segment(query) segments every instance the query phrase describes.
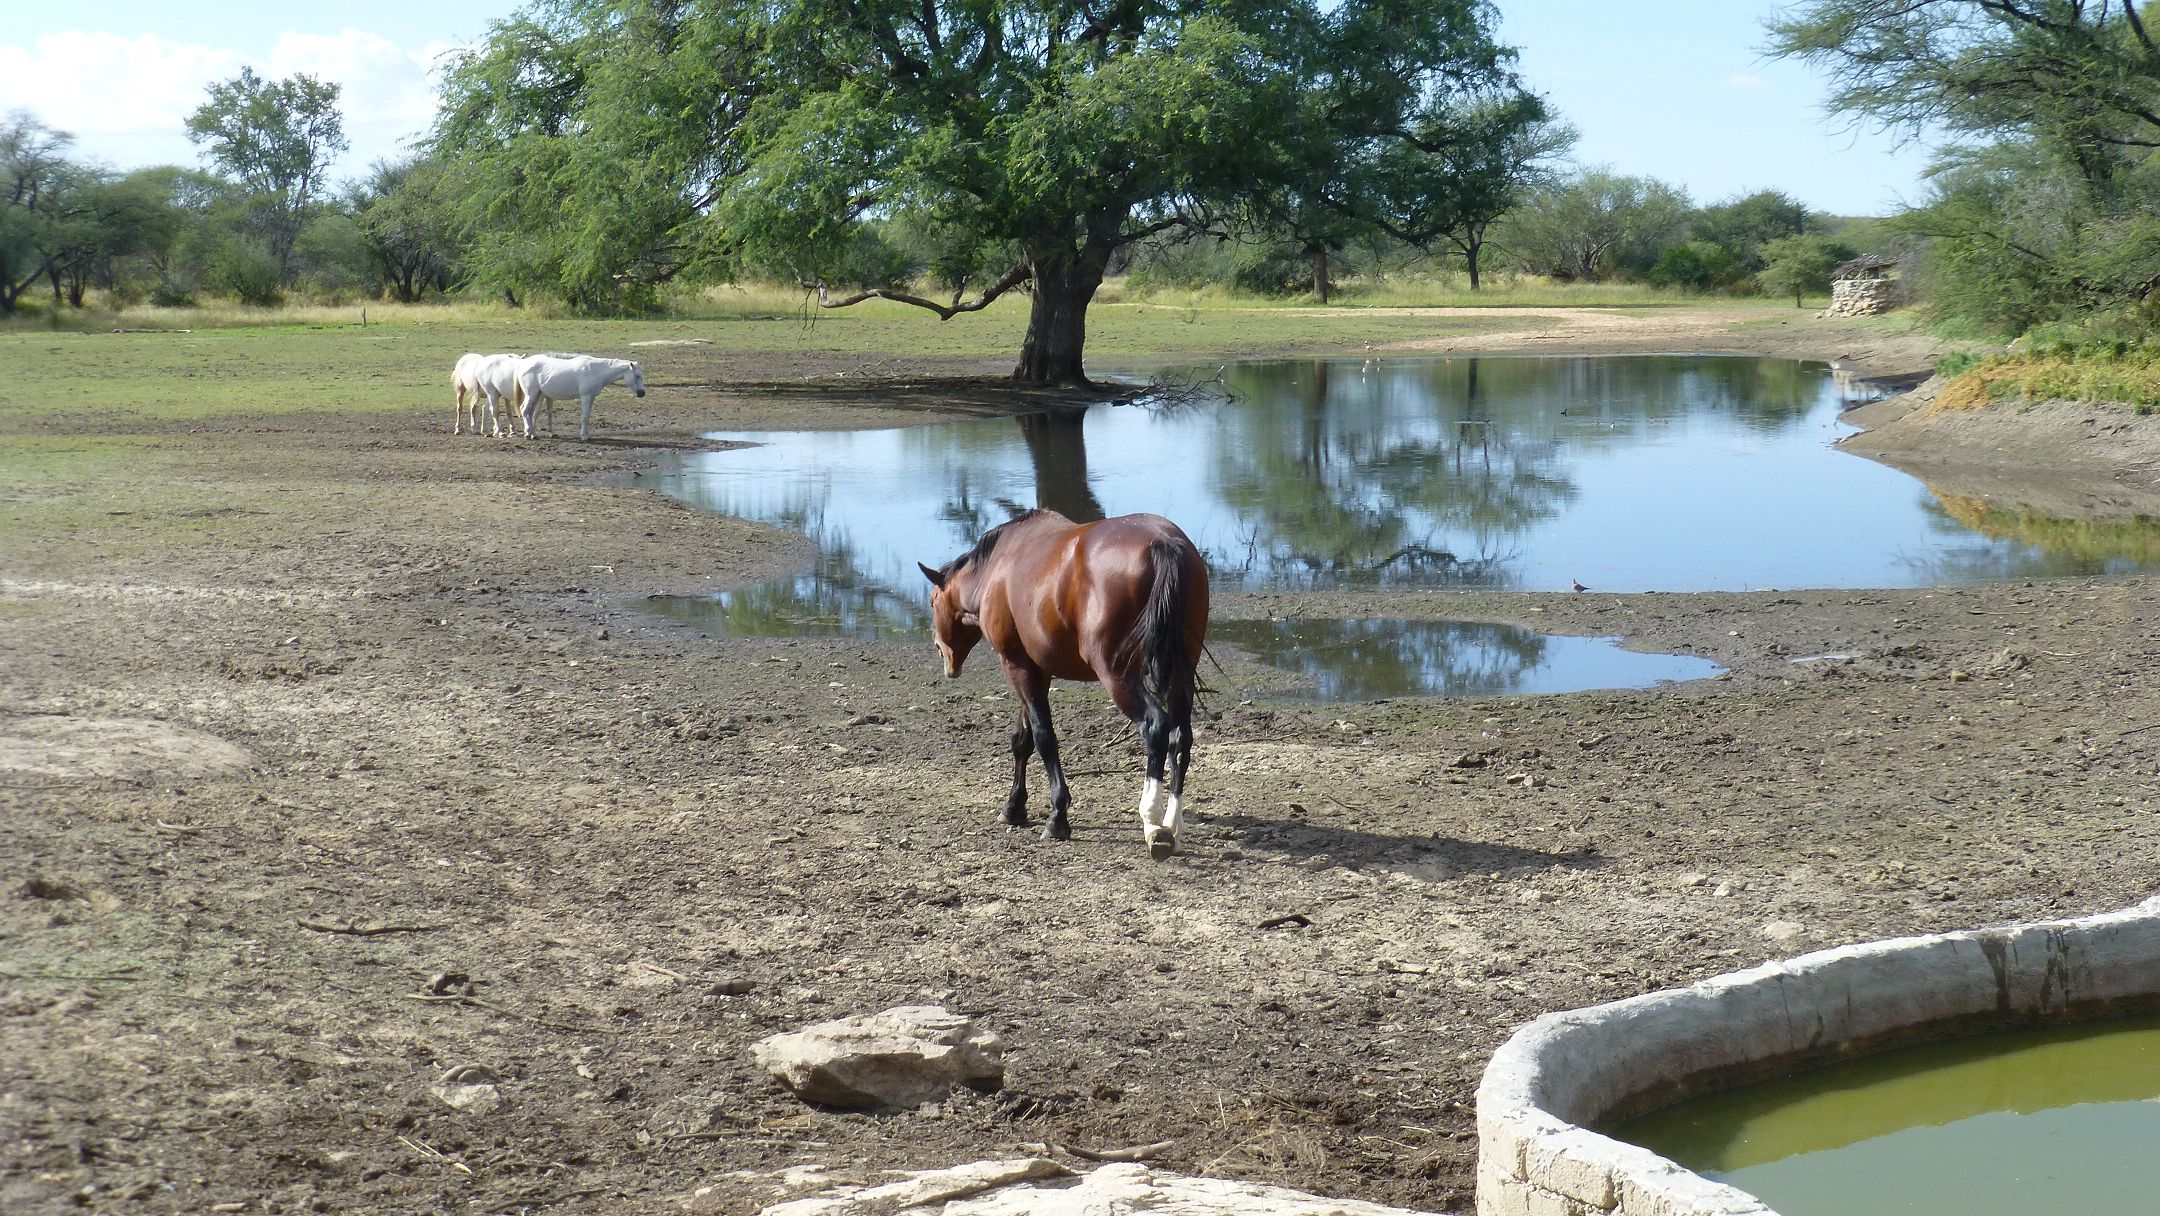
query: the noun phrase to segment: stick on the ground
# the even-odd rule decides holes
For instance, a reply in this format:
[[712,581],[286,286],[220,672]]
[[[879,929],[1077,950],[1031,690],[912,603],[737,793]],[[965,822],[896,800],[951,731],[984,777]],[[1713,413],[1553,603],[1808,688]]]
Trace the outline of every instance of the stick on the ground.
[[1045,1140],[1038,1146],[1047,1152],[1062,1153],[1085,1160],[1104,1163],[1122,1163],[1146,1161],[1169,1151],[1174,1147],[1175,1141],[1163,1141],[1120,1149],[1096,1150]]
[[420,925],[381,925],[371,926],[349,925],[339,926],[301,920],[296,922],[301,928],[317,932],[340,935],[371,936],[400,933],[416,933],[437,931],[450,927],[446,924]]

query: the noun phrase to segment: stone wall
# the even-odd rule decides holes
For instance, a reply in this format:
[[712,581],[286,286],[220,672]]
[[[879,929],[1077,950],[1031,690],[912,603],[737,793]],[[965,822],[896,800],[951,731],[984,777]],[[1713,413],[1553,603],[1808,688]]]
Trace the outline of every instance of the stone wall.
[[2160,896],[2126,911],[2082,919],[1878,942],[1824,951],[1598,1007],[1548,1015],[1525,1026],[1495,1054],[1478,1088],[1479,1164],[1476,1207],[1487,1216],[1775,1216],[1759,1199],[1709,1181],[1652,1152],[1587,1130],[1593,1122],[1643,1111],[1733,1079],[1767,1076],[1841,1055],[1973,1030],[2072,1020],[2160,1007]]
[[1820,315],[1824,317],[1848,317],[1877,315],[1892,311],[1903,303],[1900,281],[1889,278],[1836,279],[1832,284],[1830,307]]

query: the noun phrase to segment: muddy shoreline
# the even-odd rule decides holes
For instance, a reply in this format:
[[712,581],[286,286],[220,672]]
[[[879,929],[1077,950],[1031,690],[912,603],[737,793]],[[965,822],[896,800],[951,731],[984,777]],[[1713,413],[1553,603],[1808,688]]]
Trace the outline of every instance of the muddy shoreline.
[[[993,669],[942,682],[926,647],[820,640],[710,639],[640,609],[641,596],[740,585],[803,567],[808,541],[610,485],[609,478],[718,428],[867,426],[1024,407],[973,381],[1003,361],[720,359],[694,348],[652,351],[645,402],[604,406],[600,443],[453,441],[436,415],[191,422],[159,440],[169,482],[227,505],[180,519],[155,502],[23,545],[0,577],[0,1210],[744,1212],[828,1182],[978,1159],[1044,1140],[1104,1148],[1171,1140],[1164,1166],[1456,1213],[1472,1203],[1472,1090],[1487,1053],[1524,1019],[1839,942],[2117,908],[2151,893],[2160,759],[2160,582],[2138,577],[1923,590],[1671,594],[1386,592],[1224,596],[1217,613],[1442,616],[1511,621],[1717,659],[1728,676],[1644,693],[1300,706],[1218,696],[1195,749],[1189,853],[1149,865],[1128,805],[1137,744],[1095,691],[1055,693],[1078,799],[1067,845],[1000,828],[1007,698]],[[929,1001],[972,1012],[1011,1042],[1006,1092],[882,1119],[805,1109],[753,1071],[749,1043],[817,1019]],[[1886,374],[1929,365],[1928,340],[1799,319],[1732,330],[1551,327],[1447,340],[1463,350],[1712,349],[1851,359]],[[452,1111],[429,1088],[468,1064],[500,1076],[500,1108]],[[9,425],[19,437],[98,433],[80,420]]]

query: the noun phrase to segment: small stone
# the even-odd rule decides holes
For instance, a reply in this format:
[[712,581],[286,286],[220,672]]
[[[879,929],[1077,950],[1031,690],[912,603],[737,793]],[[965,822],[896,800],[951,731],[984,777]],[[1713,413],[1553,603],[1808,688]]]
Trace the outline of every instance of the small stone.
[[1963,682],[1968,681],[1972,678],[1970,674],[1962,669],[1952,668],[1949,673],[1949,679],[1953,682]]
[[1708,875],[1698,872],[1691,872],[1680,875],[1675,881],[1675,885],[1689,889],[1702,887],[1708,883]]
[[449,1108],[467,1114],[482,1115],[497,1109],[504,1101],[497,1084],[501,1078],[491,1070],[481,1065],[460,1065],[447,1070],[430,1089],[430,1094]]
[[747,995],[756,990],[756,981],[745,978],[736,977],[720,980],[707,989],[708,995],[724,997],[734,997]]
[[1769,922],[1761,926],[1760,933],[1765,939],[1779,945],[1788,945],[1803,937],[1806,931],[1805,926],[1797,922],[1782,919]]
[[606,627],[597,628],[595,636],[597,640],[605,641],[610,639],[610,632]]

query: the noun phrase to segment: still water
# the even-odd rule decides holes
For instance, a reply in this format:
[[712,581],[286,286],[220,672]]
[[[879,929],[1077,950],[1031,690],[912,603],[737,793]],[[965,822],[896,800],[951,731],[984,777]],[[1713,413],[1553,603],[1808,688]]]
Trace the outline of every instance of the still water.
[[2148,1214],[2160,1203],[2160,1020],[2150,1018],[1971,1039],[1889,1053],[1705,1097],[1607,1131],[1758,1196],[1784,1216],[1936,1216],[2029,1216],[2033,1213]]
[[1662,682],[1706,678],[1724,670],[1712,661],[1694,656],[1642,653],[1622,649],[1617,639],[1549,635],[1512,625],[1476,622],[1300,618],[1279,620],[1216,620],[1209,624],[1210,647],[1233,647],[1293,676],[1296,682],[1272,695],[1301,700],[1348,701],[1427,695],[1470,697],[1556,693],[1598,689],[1646,688]]
[[641,482],[698,506],[806,532],[822,546],[817,568],[798,578],[665,608],[727,635],[838,633],[871,638],[922,632],[924,590],[915,562],[939,565],[1016,511],[1044,504],[1078,520],[1145,510],[1174,518],[1206,552],[1217,588],[1433,587],[1558,590],[1576,581],[1602,592],[1913,586],[2115,571],[2160,559],[2160,533],[2143,522],[2095,528],[1992,516],[1980,503],[1940,501],[1912,476],[1832,449],[1843,401],[1831,369],[1816,362],[1707,356],[1303,360],[1232,364],[1222,374],[1227,392],[1176,408],[1136,405],[875,431],[720,433],[754,447],[692,456],[642,475]]

